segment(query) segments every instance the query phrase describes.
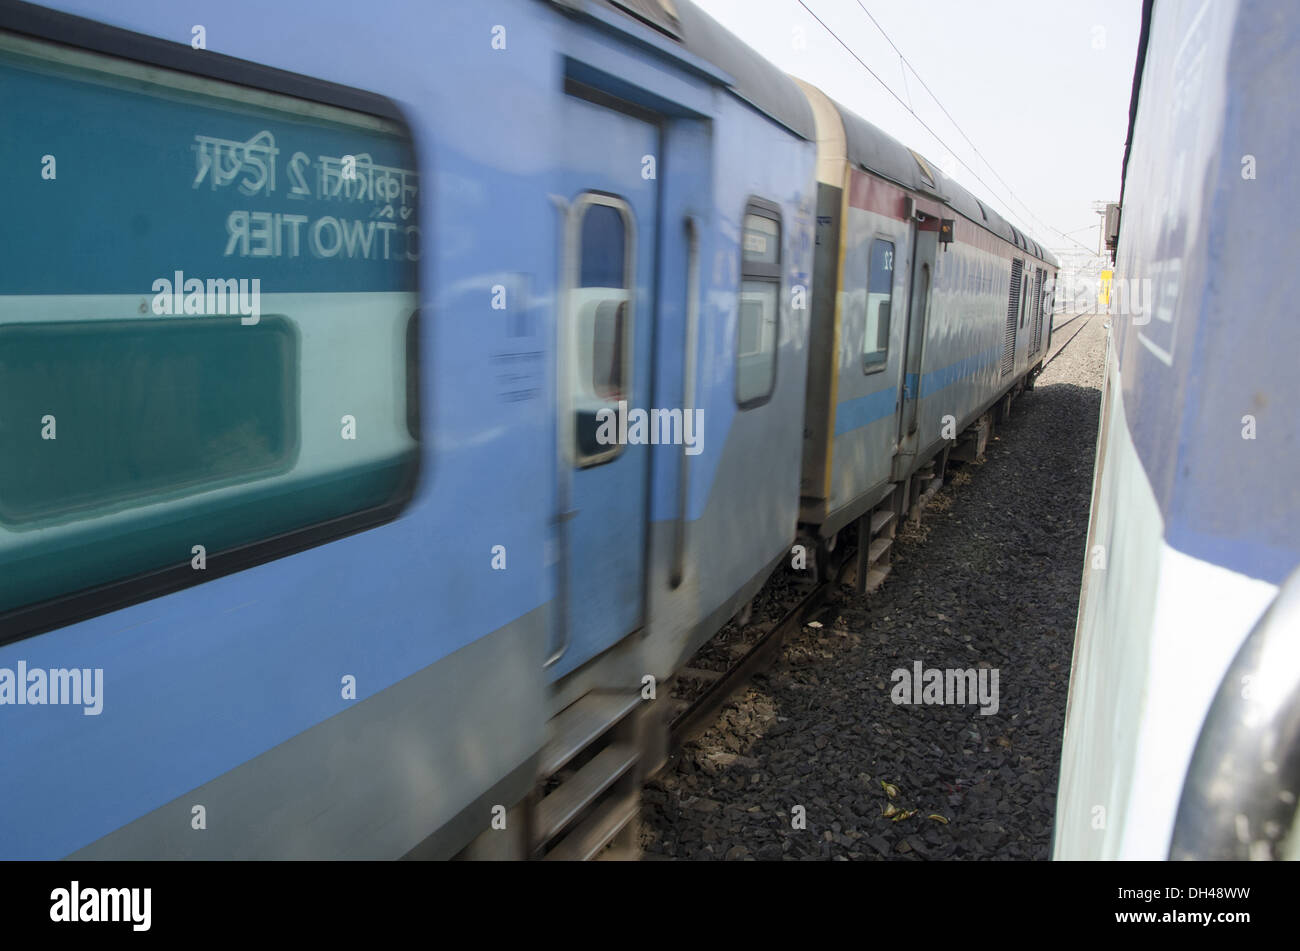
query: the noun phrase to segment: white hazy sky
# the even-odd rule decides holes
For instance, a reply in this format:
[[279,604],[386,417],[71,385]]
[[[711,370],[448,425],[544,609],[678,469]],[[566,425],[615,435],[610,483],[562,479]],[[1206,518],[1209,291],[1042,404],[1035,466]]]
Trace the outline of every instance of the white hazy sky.
[[[806,80],[924,156],[1046,246],[1058,250],[1097,249],[1099,218],[1091,206],[1097,200],[1117,200],[1140,20],[1140,0],[861,0],[807,0],[803,2],[918,114],[913,116],[796,0],[695,0],[696,4],[786,72]],[[897,53],[863,10],[864,5],[898,49]],[[900,62],[900,52],[916,73]]]

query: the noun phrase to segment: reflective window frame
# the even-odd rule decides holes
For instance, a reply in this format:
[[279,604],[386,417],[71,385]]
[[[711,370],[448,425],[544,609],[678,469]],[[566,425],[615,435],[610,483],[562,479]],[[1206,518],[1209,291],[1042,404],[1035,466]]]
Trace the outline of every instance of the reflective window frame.
[[[734,397],[738,408],[744,410],[757,407],[769,402],[776,388],[779,360],[783,282],[782,277],[784,229],[779,205],[767,200],[752,196],[747,200],[740,222],[740,276],[737,288]],[[770,381],[766,392],[749,394],[742,393],[741,386],[742,375],[741,362],[742,358],[764,353],[762,346],[762,325],[759,329],[759,349],[742,352],[746,284],[772,288],[774,298],[770,356]],[[774,225],[775,261],[756,260],[746,248],[747,223],[751,217],[771,221]]]
[[[864,322],[861,353],[862,367],[864,375],[882,372],[888,365],[891,333],[893,324],[892,300],[895,281],[895,268],[897,261],[897,248],[895,239],[877,234],[872,240],[868,253],[867,279],[864,310]],[[870,317],[873,294],[883,298],[888,308],[885,329],[885,346],[867,350],[869,331],[873,326]],[[878,290],[873,291],[873,278],[876,272],[875,265],[877,248],[883,248],[888,256],[889,281],[887,294]],[[877,310],[876,343],[880,340],[879,313]]]
[[[234,91],[233,98],[266,96],[269,104],[292,99],[292,109],[319,110],[336,108],[396,127],[418,170],[426,162],[401,106],[384,95],[215,53],[196,59],[190,46],[52,10],[21,6],[0,10],[0,33],[13,43],[34,48],[49,44],[58,62],[104,61],[106,74],[149,77],[152,84],[205,91],[225,87]],[[195,572],[187,555],[174,564],[153,570],[125,573],[114,579],[27,602],[0,613],[0,646],[128,607],[280,559],[392,521],[414,500],[431,445],[420,437],[421,362],[418,308],[405,319],[406,405],[403,426],[417,445],[416,459],[402,483],[387,500],[333,518],[206,553],[205,571]],[[420,281],[422,265],[415,266],[415,300],[428,290]]]
[[[616,443],[604,450],[590,451],[580,445],[576,417],[580,395],[575,392],[575,382],[586,366],[594,364],[596,338],[594,321],[601,317],[599,302],[592,311],[593,331],[588,341],[577,331],[578,315],[573,312],[582,298],[582,230],[587,213],[593,208],[611,208],[619,214],[623,224],[624,252],[622,298],[616,315],[621,324],[617,338],[621,343],[621,398],[629,401],[636,382],[634,378],[636,327],[636,272],[637,234],[635,217],[630,204],[619,196],[597,191],[587,191],[578,196],[569,207],[566,228],[563,328],[563,346],[559,371],[561,426],[564,453],[575,468],[589,468],[610,462],[622,454],[624,445]],[[581,394],[582,401],[603,406],[593,409],[593,421],[600,408],[617,409],[618,399],[609,400],[600,394],[592,365],[592,373],[581,377],[591,383],[591,393]]]

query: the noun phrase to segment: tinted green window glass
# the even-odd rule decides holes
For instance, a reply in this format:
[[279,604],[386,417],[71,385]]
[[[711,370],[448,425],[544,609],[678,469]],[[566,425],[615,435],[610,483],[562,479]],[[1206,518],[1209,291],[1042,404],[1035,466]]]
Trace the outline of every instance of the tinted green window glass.
[[[291,466],[298,449],[298,356],[295,332],[285,319],[263,317],[257,326],[241,327],[239,319],[77,322],[0,325],[0,485],[0,521],[21,523],[146,502],[153,498],[282,471]],[[52,415],[53,438],[34,443],[32,425],[18,426],[20,420],[36,421]]]
[[327,539],[392,515],[413,490],[419,454],[418,291],[420,177],[409,135],[399,124],[371,115],[0,32],[0,169],[38,163],[32,176],[0,176],[0,243],[6,258],[0,273],[0,637],[18,609],[188,566],[196,544],[212,559],[240,550],[251,563],[271,556],[270,540]]

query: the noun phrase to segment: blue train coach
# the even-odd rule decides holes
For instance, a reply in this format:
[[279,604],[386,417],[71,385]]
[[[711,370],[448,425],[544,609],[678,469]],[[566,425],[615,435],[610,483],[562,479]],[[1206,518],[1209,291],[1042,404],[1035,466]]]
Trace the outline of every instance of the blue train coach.
[[799,301],[812,282],[816,149],[813,113],[798,87],[686,2],[375,3],[361,18],[349,4],[57,0],[0,6],[0,136],[6,265],[0,277],[0,857],[368,857],[543,854],[584,858],[628,826],[654,728],[638,701],[747,601],[787,553],[797,525],[809,320]]

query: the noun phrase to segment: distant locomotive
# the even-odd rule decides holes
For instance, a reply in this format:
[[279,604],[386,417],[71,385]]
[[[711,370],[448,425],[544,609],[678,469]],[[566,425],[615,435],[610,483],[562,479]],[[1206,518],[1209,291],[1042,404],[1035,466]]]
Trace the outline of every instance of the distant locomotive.
[[[1048,350],[1054,258],[915,153],[759,57],[689,3],[510,0],[494,6],[390,3],[359,19],[347,8],[233,0],[182,16],[149,0],[123,0],[106,16],[89,0],[0,7],[0,81],[9,93],[0,120],[9,265],[0,276],[0,778],[0,857],[386,857],[597,854],[636,814],[641,777],[663,755],[660,719],[643,697],[744,607],[803,536],[829,557],[842,530],[856,526],[863,587],[884,578],[891,532],[961,435],[1032,378]],[[258,320],[209,303],[209,295],[257,280]],[[62,671],[58,694],[31,695],[28,671]],[[72,681],[95,694],[96,711],[72,701]],[[656,435],[626,436],[635,412]],[[168,279],[171,313],[151,307]]]

